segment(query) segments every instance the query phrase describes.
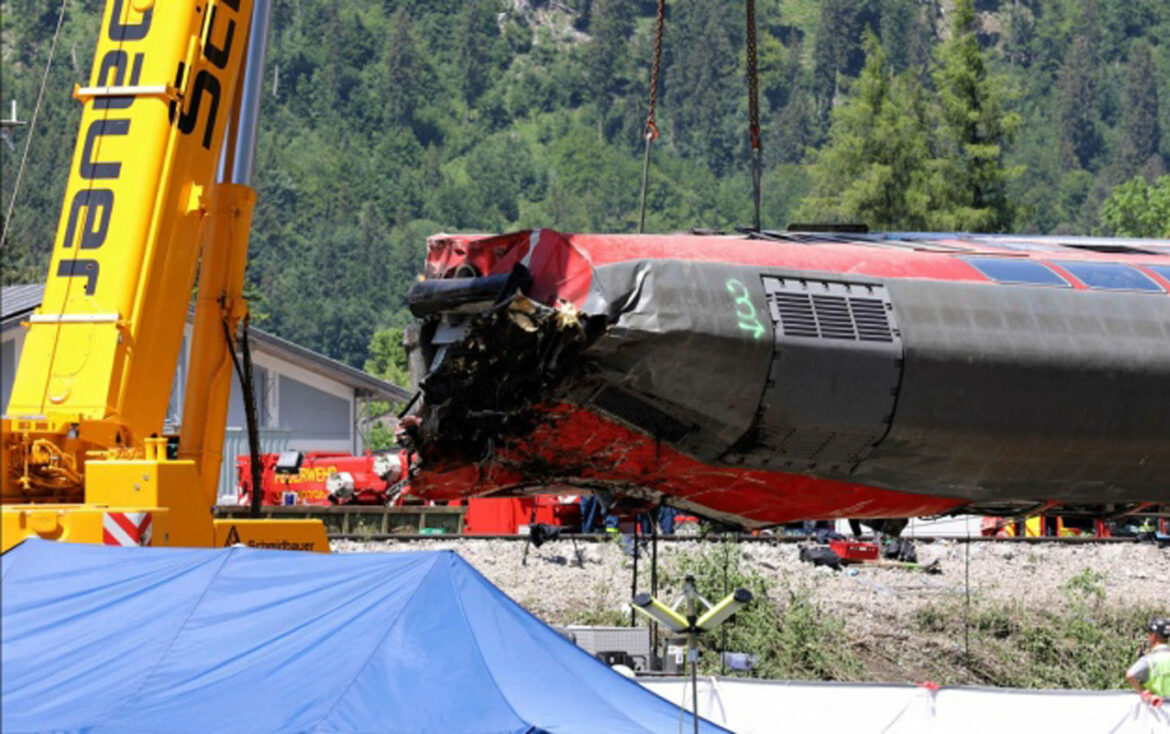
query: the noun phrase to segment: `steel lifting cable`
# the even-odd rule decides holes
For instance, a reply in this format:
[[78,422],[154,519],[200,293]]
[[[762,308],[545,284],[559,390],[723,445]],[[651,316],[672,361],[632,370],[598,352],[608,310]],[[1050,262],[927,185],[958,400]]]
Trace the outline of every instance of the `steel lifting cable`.
[[762,156],[759,102],[755,0],[746,0],[746,41],[749,115],[749,133],[751,149],[751,170],[753,186],[753,198],[754,210],[753,229],[758,232],[761,227],[761,184]]
[[656,110],[662,42],[664,32],[665,10],[665,0],[658,0],[657,8],[650,87],[648,111],[644,134],[645,147],[642,176],[640,199],[640,212],[638,233],[644,233],[649,170],[650,168],[652,143],[660,135],[656,123]]
[[29,128],[25,146],[19,166],[0,236],[0,251],[7,242],[7,237],[10,227],[15,204],[27,162],[47,82],[66,11],[68,0],[62,0],[55,30],[50,47],[32,116],[29,123]]

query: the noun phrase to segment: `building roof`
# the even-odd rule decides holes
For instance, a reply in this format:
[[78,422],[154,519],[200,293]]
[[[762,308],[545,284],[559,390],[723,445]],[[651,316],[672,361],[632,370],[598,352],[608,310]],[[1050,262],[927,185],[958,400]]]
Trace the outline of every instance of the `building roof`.
[[42,300],[44,285],[14,285],[3,287],[0,293],[0,322],[5,327],[9,326],[10,322],[17,322],[27,317],[38,306]]
[[[357,390],[364,397],[399,402],[409,400],[413,394],[408,390],[258,328],[250,327],[249,335],[257,350],[274,356]],[[44,285],[14,285],[3,287],[0,293],[0,327],[6,329],[25,319],[41,304]]]
[[255,327],[250,327],[249,335],[251,340],[259,350],[278,357],[303,368],[333,379],[364,392],[368,397],[397,402],[405,402],[413,396],[409,390],[357,369],[297,344]]

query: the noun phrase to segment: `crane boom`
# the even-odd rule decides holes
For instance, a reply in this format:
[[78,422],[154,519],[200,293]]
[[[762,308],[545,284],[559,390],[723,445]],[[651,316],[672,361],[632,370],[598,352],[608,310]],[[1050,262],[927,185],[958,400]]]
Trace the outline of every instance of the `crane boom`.
[[[109,515],[132,515],[155,531],[137,539],[155,544],[206,545],[217,541],[219,530],[210,522],[230,385],[229,354],[237,326],[248,310],[241,293],[254,191],[230,180],[237,136],[228,123],[241,120],[241,84],[246,68],[254,0],[193,0],[159,3],[149,0],[107,0],[89,85],[73,88],[83,112],[41,307],[27,322],[28,332],[4,421],[3,494],[4,506],[5,547],[28,535],[102,541]],[[197,269],[201,271],[181,450],[172,453],[161,435]],[[303,524],[270,523],[254,531],[280,547],[324,545],[323,530]],[[286,530],[296,536],[309,532],[313,542],[288,542]],[[232,539],[247,541],[248,529],[233,526]],[[266,4],[257,33],[263,40],[268,20]]]
[[10,416],[43,416],[51,422],[101,422],[109,425],[123,444],[134,447],[162,425],[169,397],[170,379],[180,350],[184,322],[199,253],[199,240],[234,95],[251,13],[251,0],[213,0],[208,3],[150,3],[109,0],[89,85],[73,91],[84,107],[41,308],[31,319],[8,410]]

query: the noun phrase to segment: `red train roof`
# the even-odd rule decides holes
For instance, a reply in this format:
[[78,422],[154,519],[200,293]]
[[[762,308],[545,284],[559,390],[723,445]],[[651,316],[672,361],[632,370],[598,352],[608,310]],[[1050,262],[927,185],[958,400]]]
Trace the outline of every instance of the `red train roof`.
[[986,282],[994,280],[971,263],[986,257],[1039,261],[1073,288],[1084,289],[1087,284],[1059,263],[1115,263],[1135,267],[1163,293],[1170,293],[1170,240],[940,233],[878,233],[768,232],[746,235],[675,233],[651,235],[562,233],[546,228],[499,235],[469,234],[437,234],[428,240],[427,277],[436,278],[507,272],[521,262],[541,280],[541,272],[549,277],[535,295],[541,301],[554,296],[576,302],[587,288],[591,269],[608,264],[639,259],[668,259],[724,263],[880,277]]

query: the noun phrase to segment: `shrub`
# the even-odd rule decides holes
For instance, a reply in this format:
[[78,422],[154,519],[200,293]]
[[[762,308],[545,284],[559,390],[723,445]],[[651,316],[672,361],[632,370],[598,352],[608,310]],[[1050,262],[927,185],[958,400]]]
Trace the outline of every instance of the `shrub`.
[[752,674],[759,677],[788,679],[853,680],[860,676],[862,667],[844,631],[843,622],[814,603],[811,589],[802,585],[794,585],[786,579],[777,584],[755,571],[741,567],[741,548],[737,542],[706,545],[699,552],[684,552],[664,567],[660,598],[670,602],[678,594],[687,575],[694,575],[699,592],[713,602],[738,587],[748,588],[756,598],[718,631],[701,637],[702,654],[699,667],[702,674],[714,674],[720,672],[720,652],[727,651],[754,653],[758,658]]

